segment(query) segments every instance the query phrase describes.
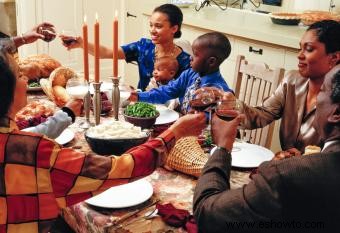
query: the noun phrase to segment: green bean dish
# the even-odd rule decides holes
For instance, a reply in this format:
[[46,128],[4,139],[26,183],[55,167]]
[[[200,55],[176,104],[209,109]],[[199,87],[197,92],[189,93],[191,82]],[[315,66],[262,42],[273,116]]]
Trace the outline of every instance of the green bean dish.
[[129,116],[136,117],[153,117],[157,115],[158,113],[155,106],[151,104],[143,102],[138,102],[134,104],[127,106],[126,111],[125,109],[125,114]]

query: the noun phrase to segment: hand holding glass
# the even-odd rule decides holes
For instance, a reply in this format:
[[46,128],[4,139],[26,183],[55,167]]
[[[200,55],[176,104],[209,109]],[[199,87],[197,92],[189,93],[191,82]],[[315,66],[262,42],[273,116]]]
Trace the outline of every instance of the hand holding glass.
[[210,106],[215,105],[219,98],[220,98],[220,94],[219,93],[223,90],[222,87],[211,84],[206,84],[201,86],[201,88],[194,90],[190,91],[192,92],[190,96],[191,97],[189,103],[191,108],[197,111],[205,111]]
[[76,43],[77,43],[77,37],[76,33],[72,30],[63,30],[61,35],[60,36],[61,39],[63,43],[66,47],[68,47],[73,44]]

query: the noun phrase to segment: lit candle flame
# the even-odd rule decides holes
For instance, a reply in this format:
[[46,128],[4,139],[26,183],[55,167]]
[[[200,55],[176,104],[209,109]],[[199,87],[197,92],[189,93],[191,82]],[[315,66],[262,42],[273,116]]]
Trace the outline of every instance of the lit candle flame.
[[84,15],[84,24],[88,23],[87,22],[87,17],[88,16]]
[[95,15],[96,18],[96,22],[98,22],[98,15],[97,11]]
[[115,18],[119,17],[118,16],[118,12],[119,11],[115,10]]

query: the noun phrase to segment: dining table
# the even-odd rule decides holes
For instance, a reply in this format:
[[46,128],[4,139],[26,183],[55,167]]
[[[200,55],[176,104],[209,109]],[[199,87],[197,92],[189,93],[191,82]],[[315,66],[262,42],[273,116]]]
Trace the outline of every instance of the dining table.
[[[162,204],[166,204],[171,203],[175,208],[187,210],[192,215],[192,208],[193,196],[197,178],[174,170],[171,171],[159,166],[151,175],[144,178],[151,183],[153,189],[153,193],[150,199],[140,204],[124,208],[105,208],[93,206],[88,204],[84,201],[68,207],[61,210],[61,216],[74,231],[80,233],[128,232],[187,232],[183,227],[177,228],[166,224],[159,215],[151,218],[146,218],[145,214],[155,208],[155,203]],[[94,153],[89,146],[84,137],[85,130],[79,126],[86,119],[83,117],[77,117],[75,122],[67,128],[74,133],[74,138],[62,146],[79,150],[87,154]],[[249,177],[251,169],[239,169],[233,168],[231,172],[231,189],[239,188],[251,181]],[[48,98],[41,92],[36,92],[28,94],[28,101],[36,101],[45,100]],[[101,116],[101,122],[112,119],[112,115],[110,114],[105,116]],[[90,120],[94,123],[94,118],[92,114]]]

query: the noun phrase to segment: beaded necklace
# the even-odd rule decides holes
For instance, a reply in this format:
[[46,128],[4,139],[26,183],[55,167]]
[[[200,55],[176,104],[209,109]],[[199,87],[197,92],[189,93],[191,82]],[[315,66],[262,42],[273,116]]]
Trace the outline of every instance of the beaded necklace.
[[163,52],[162,56],[159,51],[159,48],[156,44],[155,49],[155,61],[156,61],[161,57],[169,56],[170,57],[175,57],[175,54],[178,48],[174,43],[173,46],[169,49],[167,51],[163,51]]

